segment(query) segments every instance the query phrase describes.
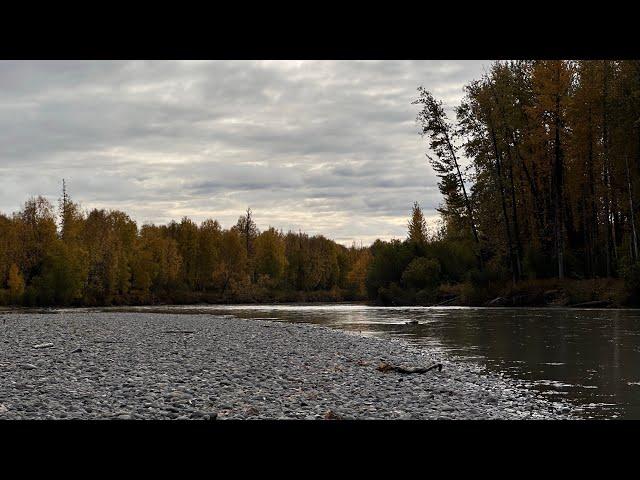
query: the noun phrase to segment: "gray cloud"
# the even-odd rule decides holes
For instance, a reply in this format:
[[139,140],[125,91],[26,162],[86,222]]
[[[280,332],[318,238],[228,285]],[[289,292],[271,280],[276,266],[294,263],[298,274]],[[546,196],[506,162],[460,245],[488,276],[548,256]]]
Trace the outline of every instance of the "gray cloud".
[[28,196],[42,194],[54,201],[59,194],[61,178],[66,178],[73,198],[87,208],[99,207],[123,209],[139,222],[163,223],[187,215],[198,221],[212,216],[228,227],[250,205],[261,229],[269,226],[319,233],[346,243],[405,236],[407,218],[413,201],[419,200],[427,214],[433,216],[440,201],[435,178],[425,159],[425,142],[419,137],[415,119],[418,107],[410,104],[421,84],[443,99],[449,111],[461,99],[463,85],[480,74],[489,61],[220,61],[66,62],[0,61],[0,175],[3,179],[0,194],[0,212],[16,211]]

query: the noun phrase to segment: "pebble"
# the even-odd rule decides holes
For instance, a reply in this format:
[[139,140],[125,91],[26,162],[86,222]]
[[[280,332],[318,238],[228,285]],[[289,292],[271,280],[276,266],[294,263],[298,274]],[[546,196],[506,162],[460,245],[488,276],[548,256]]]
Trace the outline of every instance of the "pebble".
[[[465,419],[572,418],[568,404],[549,401],[506,377],[486,374],[481,368],[430,352],[427,348],[410,345],[399,339],[367,337],[318,325],[296,324],[204,314],[195,315],[107,312],[84,310],[64,310],[54,314],[8,314],[3,329],[5,340],[0,352],[0,406],[1,419],[202,419],[431,419],[440,418]],[[443,363],[445,368],[420,374],[381,373],[375,367],[383,361],[393,365],[422,366]],[[33,350],[43,336],[59,347],[45,354]],[[177,335],[167,335],[165,331],[193,331],[186,347]],[[80,356],[67,353],[82,351],[77,345],[93,345]],[[27,376],[22,370],[36,370]]]
[[31,364],[22,363],[17,365],[19,367],[26,370],[33,370],[37,368],[35,365]]

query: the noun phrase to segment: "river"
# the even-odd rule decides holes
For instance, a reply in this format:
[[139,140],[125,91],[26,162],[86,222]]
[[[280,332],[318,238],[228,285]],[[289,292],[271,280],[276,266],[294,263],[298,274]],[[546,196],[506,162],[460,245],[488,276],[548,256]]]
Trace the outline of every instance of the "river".
[[575,406],[575,412],[587,418],[609,418],[640,419],[640,310],[534,308],[400,307],[372,307],[360,305],[235,305],[231,306],[204,306],[170,307],[177,309],[201,309],[207,313],[292,322],[308,322],[361,333],[365,335],[399,337],[461,361],[476,362],[490,372],[516,379],[520,384],[552,399],[564,398]]

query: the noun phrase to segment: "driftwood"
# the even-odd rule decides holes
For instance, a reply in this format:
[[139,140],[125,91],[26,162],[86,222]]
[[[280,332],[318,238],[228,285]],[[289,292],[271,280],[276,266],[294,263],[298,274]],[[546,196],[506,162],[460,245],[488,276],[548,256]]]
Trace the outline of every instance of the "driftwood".
[[608,300],[598,300],[596,301],[592,301],[576,304],[571,305],[568,307],[575,308],[597,308],[606,307],[610,306],[612,302]]
[[389,372],[394,371],[400,373],[408,374],[417,373],[425,373],[429,371],[437,368],[439,372],[442,371],[442,364],[438,363],[429,367],[410,367],[394,366],[389,364],[385,362],[381,362],[376,369],[382,372]]
[[458,296],[456,296],[454,297],[439,303],[432,305],[434,307],[445,305],[459,299],[460,297]]

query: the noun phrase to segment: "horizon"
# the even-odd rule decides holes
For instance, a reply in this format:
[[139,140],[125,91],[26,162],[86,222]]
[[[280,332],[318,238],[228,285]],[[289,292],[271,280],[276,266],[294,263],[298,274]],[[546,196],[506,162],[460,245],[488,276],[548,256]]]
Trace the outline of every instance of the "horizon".
[[0,196],[0,212],[7,214],[18,211],[29,197],[41,195],[54,203],[60,195],[62,178],[66,179],[69,195],[85,209],[101,208],[124,211],[140,226],[150,223],[162,225],[186,216],[199,223],[208,218],[216,219],[224,229],[231,227],[249,206],[261,231],[271,226],[284,232],[302,230],[311,235],[322,235],[346,246],[405,237],[407,220],[414,200],[419,202],[430,225],[436,223],[441,199],[434,174],[425,157],[427,149],[414,120],[419,109],[411,103],[420,84],[436,92],[450,114],[463,95],[463,86],[480,74],[489,61],[119,61],[21,62],[1,61],[0,100],[5,105],[0,116],[3,164],[0,168],[8,186]]

